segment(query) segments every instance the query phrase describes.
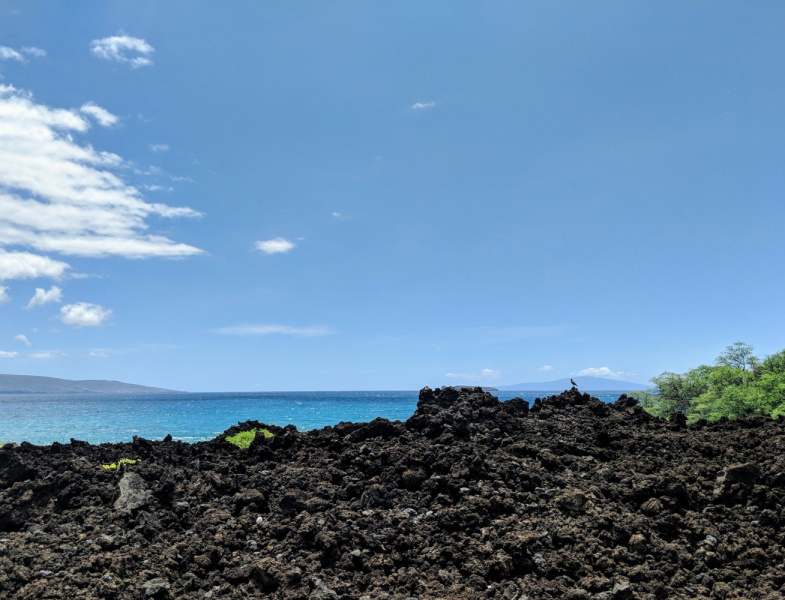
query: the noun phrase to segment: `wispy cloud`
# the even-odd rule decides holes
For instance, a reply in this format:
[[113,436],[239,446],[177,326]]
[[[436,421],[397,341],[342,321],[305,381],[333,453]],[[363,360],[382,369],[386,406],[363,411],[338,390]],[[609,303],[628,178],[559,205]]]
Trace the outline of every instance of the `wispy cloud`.
[[62,351],[58,350],[49,350],[30,354],[29,357],[36,359],[51,359],[68,356],[68,354]]
[[99,305],[82,302],[62,306],[59,318],[63,323],[78,327],[94,327],[102,325],[113,315],[113,310],[105,309]]
[[107,350],[103,349],[94,349],[94,350],[89,351],[88,356],[97,357],[109,357],[111,353]]
[[18,352],[17,352],[0,351],[0,358],[14,358],[18,356]]
[[142,175],[160,175],[162,172],[162,168],[155,166],[150,166],[146,171],[136,168],[133,169],[135,174]]
[[[133,37],[125,34],[121,31],[119,35],[101,39],[93,40],[91,44],[91,50],[93,54],[99,58],[129,65],[133,69],[145,66],[153,66],[153,61],[148,57],[154,52],[154,48],[143,39]],[[128,57],[129,53],[138,55]]]
[[340,218],[342,216],[341,213],[337,212],[333,212],[332,215],[332,216],[336,218]]
[[587,376],[611,379],[623,379],[627,377],[634,377],[636,373],[626,373],[622,371],[614,372],[607,367],[603,367],[599,368],[587,368],[573,374],[577,376]]
[[173,191],[174,188],[166,186],[163,186],[154,184],[152,185],[144,185],[143,188],[148,191],[164,191],[169,192]]
[[0,46],[0,59],[5,60],[15,60],[21,62],[25,62],[24,56],[19,52],[9,47],[4,46]]
[[111,113],[93,102],[86,102],[80,109],[81,112],[90,116],[96,120],[101,126],[107,127],[111,127],[119,122],[119,117]]
[[435,103],[431,101],[431,102],[424,103],[418,102],[412,105],[411,108],[413,110],[429,109],[434,107]]
[[160,152],[167,151],[171,148],[166,144],[150,144],[149,147],[150,151],[155,152]]
[[7,293],[8,287],[4,286],[0,286],[0,305],[2,305],[9,302],[10,298]]
[[282,325],[270,324],[272,325],[243,325],[221,328],[214,332],[221,334],[248,336],[261,336],[275,334],[279,334],[306,337],[314,337],[334,334],[336,332],[329,327],[321,325],[306,327],[294,327]]
[[14,335],[14,340],[18,342],[22,343],[28,346],[32,346],[31,342],[28,339],[24,334],[19,334],[15,336]]
[[15,60],[19,62],[26,63],[27,61],[24,55],[36,57],[41,57],[46,56],[46,51],[35,47],[25,47],[21,48],[21,51],[17,51],[12,48],[5,46],[0,46],[0,60]]
[[544,365],[537,370],[542,371],[553,371],[554,369],[554,367],[549,365]]
[[22,53],[32,56],[37,57],[43,57],[47,55],[46,51],[42,49],[35,47],[22,47],[21,49]]
[[[31,95],[7,85],[0,85],[0,245],[24,245],[45,252],[97,257],[114,255],[128,258],[181,257],[202,253],[200,249],[173,241],[163,236],[147,233],[146,216],[155,215],[166,217],[199,217],[199,213],[188,208],[146,202],[137,188],[126,184],[114,171],[126,166],[122,158],[113,153],[96,151],[90,145],[80,146],[71,135],[89,131],[90,122],[75,110],[54,109],[34,102]],[[68,265],[37,255],[5,252],[0,258],[0,279],[45,276],[61,277]]]
[[36,288],[34,295],[28,303],[27,308],[43,305],[50,302],[61,302],[62,298],[62,289],[56,286],[52,286],[48,291],[42,288]]
[[448,373],[444,376],[454,379],[461,379],[470,381],[497,379],[502,375],[502,370],[496,370],[485,368],[479,373]]
[[267,254],[286,253],[295,247],[294,243],[281,237],[280,237],[264,241],[255,241],[255,248]]

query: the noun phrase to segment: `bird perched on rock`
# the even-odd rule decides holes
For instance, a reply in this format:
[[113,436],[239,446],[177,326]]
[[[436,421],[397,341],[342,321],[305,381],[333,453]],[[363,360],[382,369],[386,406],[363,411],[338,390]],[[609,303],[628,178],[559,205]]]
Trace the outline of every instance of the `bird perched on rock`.
[[572,385],[577,388],[577,385],[575,381],[573,380],[575,379],[570,379]]

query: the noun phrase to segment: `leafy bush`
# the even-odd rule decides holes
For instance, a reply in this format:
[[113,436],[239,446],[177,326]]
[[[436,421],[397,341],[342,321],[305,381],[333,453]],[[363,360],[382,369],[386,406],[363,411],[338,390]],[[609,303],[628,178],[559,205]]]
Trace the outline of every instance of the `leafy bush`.
[[725,417],[733,419],[767,415],[774,417],[785,416],[785,350],[761,360],[754,355],[753,346],[737,341],[715,359],[715,366],[702,365],[683,374],[665,372],[650,380],[656,385],[653,392],[634,393],[644,408],[652,414],[665,418],[676,412],[686,413],[689,423],[700,419],[715,420]]
[[225,437],[226,441],[242,449],[247,449],[255,438],[257,433],[261,433],[266,438],[271,438],[275,435],[267,429],[253,429],[247,431],[241,432],[233,436]]

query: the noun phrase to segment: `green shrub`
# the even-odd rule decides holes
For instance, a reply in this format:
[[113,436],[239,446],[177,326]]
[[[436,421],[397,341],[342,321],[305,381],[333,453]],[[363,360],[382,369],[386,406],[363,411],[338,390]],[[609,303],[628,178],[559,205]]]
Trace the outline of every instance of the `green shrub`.
[[686,414],[689,422],[705,419],[711,421],[725,417],[731,419],[770,415],[774,418],[785,417],[785,350],[760,360],[753,353],[753,346],[737,341],[716,358],[714,366],[703,365],[682,374],[666,372],[650,380],[656,387],[651,391],[634,393],[645,410],[654,415],[666,418],[678,411]]
[[140,459],[133,459],[121,458],[117,463],[113,463],[106,465],[102,465],[105,470],[117,469],[118,466],[127,465],[131,465],[140,462]]
[[233,436],[226,437],[226,441],[242,449],[247,449],[255,438],[257,433],[261,433],[266,438],[271,438],[275,435],[267,429],[252,429],[252,430],[241,432]]

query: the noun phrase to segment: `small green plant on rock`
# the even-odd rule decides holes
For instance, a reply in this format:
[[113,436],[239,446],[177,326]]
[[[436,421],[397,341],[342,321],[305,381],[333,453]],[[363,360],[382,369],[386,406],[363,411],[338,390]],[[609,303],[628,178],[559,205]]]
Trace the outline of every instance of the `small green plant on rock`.
[[131,465],[140,462],[140,459],[133,459],[121,458],[117,463],[113,463],[105,465],[102,465],[104,470],[109,470],[116,469],[120,466],[125,465]]
[[236,446],[241,449],[247,449],[255,438],[257,433],[261,434],[266,438],[271,438],[275,435],[267,429],[252,429],[252,430],[241,432],[233,436],[225,437],[226,441]]

